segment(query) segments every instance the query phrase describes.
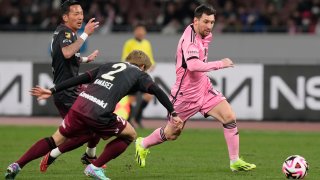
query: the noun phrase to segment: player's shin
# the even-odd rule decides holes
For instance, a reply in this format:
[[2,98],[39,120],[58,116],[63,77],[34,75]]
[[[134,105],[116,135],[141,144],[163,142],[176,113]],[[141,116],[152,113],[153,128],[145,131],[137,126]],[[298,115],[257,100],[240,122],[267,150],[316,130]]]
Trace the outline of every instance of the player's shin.
[[224,135],[228,148],[229,155],[230,161],[234,161],[238,160],[239,156],[239,135],[237,126],[235,121],[232,122],[227,124],[223,124],[224,130]]
[[95,134],[95,135],[92,136],[92,138],[90,138],[87,145],[86,153],[89,157],[93,157],[92,158],[96,156],[96,147],[100,140],[100,137]]
[[33,160],[43,156],[53,149],[56,148],[56,145],[53,138],[51,137],[47,137],[49,138],[44,138],[35,143],[17,162],[19,164],[20,168],[22,168],[28,163]]
[[141,145],[144,148],[148,148],[155,145],[163,143],[165,141],[167,141],[167,139],[164,133],[164,127],[162,127],[155,130],[155,131],[148,136],[146,137],[142,140]]
[[124,152],[127,148],[131,142],[127,139],[121,138],[119,137],[110,142],[106,145],[103,152],[102,153],[92,164],[97,167],[101,167],[108,162],[113,159],[114,159]]

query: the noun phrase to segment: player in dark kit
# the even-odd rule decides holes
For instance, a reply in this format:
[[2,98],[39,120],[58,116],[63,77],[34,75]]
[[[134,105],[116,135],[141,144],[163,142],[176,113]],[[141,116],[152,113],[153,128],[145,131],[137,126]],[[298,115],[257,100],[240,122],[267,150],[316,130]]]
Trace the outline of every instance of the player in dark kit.
[[[73,77],[78,76],[79,72],[80,63],[85,62],[90,62],[94,60],[98,53],[97,49],[90,55],[87,57],[81,57],[79,51],[87,37],[93,33],[95,29],[99,26],[99,22],[94,22],[94,18],[90,19],[86,26],[83,34],[78,39],[77,35],[77,31],[81,28],[83,20],[83,14],[82,9],[78,1],[72,0],[67,0],[61,5],[61,9],[62,19],[63,23],[58,26],[53,35],[51,45],[52,67],[53,74],[54,78],[53,83],[56,84],[60,83],[68,79]],[[62,91],[54,95],[54,101],[59,110],[60,115],[63,117],[68,113],[68,111],[74,102],[79,93],[79,87],[72,87]]]
[[[83,12],[79,2],[75,0],[66,0],[61,6],[61,16],[62,22],[54,32],[51,44],[52,67],[53,77],[53,83],[58,84],[68,79],[79,75],[79,71],[80,63],[92,62],[98,54],[98,50],[95,50],[92,54],[87,57],[81,57],[79,50],[88,36],[92,34],[99,25],[99,22],[94,22],[94,18],[90,19],[84,29],[84,33],[77,37],[77,32],[81,27],[84,19]],[[81,159],[82,163],[89,164],[91,160],[96,158],[95,153],[95,148],[99,141],[98,137],[92,137],[90,140],[78,138],[73,139],[63,145],[58,147],[49,153],[40,163],[40,171],[44,173],[47,169],[47,164],[51,163],[61,154],[81,146],[86,142],[88,142],[86,151]],[[69,88],[53,95],[53,99],[56,106],[57,107],[62,118],[66,115],[79,94],[80,86]]]
[[135,50],[129,54],[125,62],[109,63],[102,65],[95,69],[61,83],[50,89],[44,89],[40,87],[36,87],[31,90],[31,94],[38,97],[38,100],[49,98],[53,94],[57,93],[64,89],[81,84],[89,83],[88,87],[80,93],[77,99],[68,113],[57,131],[51,137],[40,140],[35,144],[17,161],[8,166],[6,177],[15,177],[24,165],[33,160],[46,154],[47,152],[66,141],[68,138],[86,136],[92,136],[94,133],[103,139],[107,139],[113,136],[117,137],[107,144],[102,154],[85,169],[84,173],[89,176],[95,179],[107,179],[101,166],[123,153],[131,142],[135,139],[137,135],[133,127],[125,120],[113,113],[116,105],[121,98],[131,93],[138,91],[154,94],[160,102],[168,111],[170,116],[178,128],[183,126],[182,120],[176,114],[170,101],[167,96],[154,82],[148,74],[144,72],[150,68],[151,64],[149,59],[145,53]]

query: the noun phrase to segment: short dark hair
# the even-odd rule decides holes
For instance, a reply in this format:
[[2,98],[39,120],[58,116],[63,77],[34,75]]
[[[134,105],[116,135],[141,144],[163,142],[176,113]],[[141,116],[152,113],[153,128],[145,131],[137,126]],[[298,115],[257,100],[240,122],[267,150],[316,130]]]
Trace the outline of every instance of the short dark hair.
[[81,5],[79,1],[75,0],[66,0],[61,4],[60,13],[60,23],[64,23],[63,16],[64,15],[69,13],[70,11],[70,6],[75,5]]
[[204,14],[209,15],[216,15],[216,10],[213,8],[214,7],[208,4],[202,4],[196,8],[194,12],[194,17],[199,18],[197,19],[202,18],[200,17]]
[[61,5],[61,11],[60,9],[61,13],[61,16],[65,15],[63,14],[68,14],[70,10],[70,6],[75,5],[81,5],[79,1],[75,0],[65,0]]
[[140,22],[136,24],[135,24],[133,28],[133,30],[134,30],[140,27],[146,28],[146,27],[145,23],[141,22]]

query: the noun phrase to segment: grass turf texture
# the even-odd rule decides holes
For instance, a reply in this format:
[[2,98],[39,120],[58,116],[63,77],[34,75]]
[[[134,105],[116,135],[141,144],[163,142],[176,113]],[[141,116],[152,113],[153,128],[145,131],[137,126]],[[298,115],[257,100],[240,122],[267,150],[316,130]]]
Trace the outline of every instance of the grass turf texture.
[[[132,143],[125,153],[108,164],[107,174],[111,179],[150,180],[158,179],[175,180],[197,179],[202,180],[215,179],[219,180],[230,179],[244,180],[277,179],[286,179],[281,171],[282,164],[285,158],[290,155],[297,154],[304,156],[309,163],[310,169],[307,179],[312,180],[320,179],[320,156],[319,151],[320,143],[319,139],[320,133],[282,132],[252,131],[240,130],[241,145],[240,150],[242,156],[249,162],[257,164],[257,169],[251,172],[242,172],[234,173],[230,171],[228,156],[222,130],[196,130],[186,129],[178,141],[172,142],[168,142],[152,148],[147,160],[146,168],[139,168],[134,161],[134,147]],[[28,127],[0,126],[1,137],[0,146],[0,169],[3,175],[8,164],[16,160],[35,142],[39,139],[52,134],[56,129],[56,127]],[[39,165],[40,159],[35,160],[24,167],[17,177],[17,179],[88,179],[83,173],[84,167],[80,162],[80,158],[85,149],[85,145],[73,151],[63,155],[53,164],[49,168],[47,172],[43,174],[39,172]],[[149,134],[152,130],[138,130],[139,136],[144,136]],[[98,153],[100,153],[106,142],[100,141],[98,148]]]

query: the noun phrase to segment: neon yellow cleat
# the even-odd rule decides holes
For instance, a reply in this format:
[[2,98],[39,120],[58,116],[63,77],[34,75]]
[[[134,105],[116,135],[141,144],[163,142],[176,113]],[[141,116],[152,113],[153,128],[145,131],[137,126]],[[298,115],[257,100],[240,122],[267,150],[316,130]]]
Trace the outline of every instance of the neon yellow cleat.
[[241,158],[238,159],[238,160],[230,165],[230,169],[233,171],[248,171],[252,170],[256,168],[256,165],[255,164],[251,164],[246,162]]
[[150,153],[149,149],[146,149],[141,146],[141,143],[143,139],[144,138],[140,137],[136,139],[135,146],[136,150],[135,159],[139,166],[143,168],[144,167],[145,167],[146,162],[145,164],[147,154]]

